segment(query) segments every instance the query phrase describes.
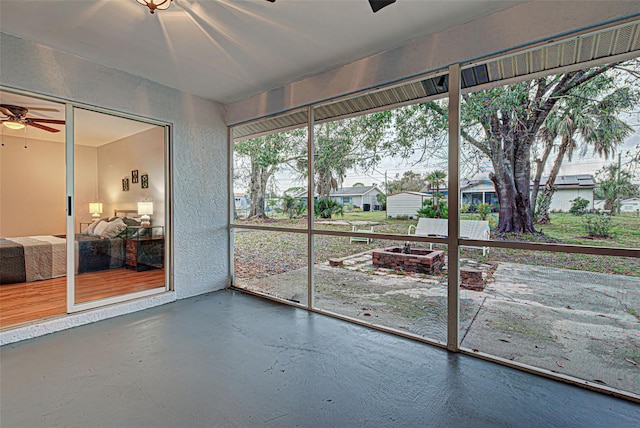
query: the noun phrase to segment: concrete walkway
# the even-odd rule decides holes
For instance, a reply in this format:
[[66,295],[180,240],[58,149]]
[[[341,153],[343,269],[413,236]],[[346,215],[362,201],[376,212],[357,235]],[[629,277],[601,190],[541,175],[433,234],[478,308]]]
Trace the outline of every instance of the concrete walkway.
[[640,306],[640,278],[508,263],[500,263],[483,295],[484,301],[473,323],[464,337],[461,346],[482,351],[508,359],[576,377],[585,380],[640,394],[640,323],[638,317]]

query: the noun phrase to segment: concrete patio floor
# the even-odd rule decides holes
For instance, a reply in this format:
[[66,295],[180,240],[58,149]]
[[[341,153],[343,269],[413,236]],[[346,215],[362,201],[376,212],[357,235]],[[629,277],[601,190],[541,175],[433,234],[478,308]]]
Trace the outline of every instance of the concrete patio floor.
[[[482,291],[460,289],[461,347],[478,351],[640,395],[640,321],[637,314],[640,310],[640,278],[500,262]],[[388,271],[371,269],[370,254],[362,253],[346,259],[342,268],[331,267],[327,264],[316,265],[316,307],[365,322],[405,331],[442,342],[446,341],[447,298],[446,277],[433,277],[426,275],[398,275]],[[249,281],[250,289],[306,304],[306,269]]]
[[4,427],[256,427],[417,427],[421,426],[472,427],[632,427],[640,418],[640,405],[467,356],[245,294],[224,290],[29,340],[0,348],[0,425]]

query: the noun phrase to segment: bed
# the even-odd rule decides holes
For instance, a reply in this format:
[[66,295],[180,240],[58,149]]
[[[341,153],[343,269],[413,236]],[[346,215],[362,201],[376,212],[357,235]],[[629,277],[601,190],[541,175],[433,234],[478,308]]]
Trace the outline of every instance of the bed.
[[[29,282],[66,276],[66,238],[62,236],[41,235],[28,237],[0,238],[0,285],[5,284]],[[125,263],[125,239],[130,230],[124,229],[115,237],[103,237],[82,233],[75,235],[76,274],[121,268]],[[135,226],[136,219],[132,219],[126,216],[137,211],[131,210],[114,210],[114,218],[129,219],[126,224]]]

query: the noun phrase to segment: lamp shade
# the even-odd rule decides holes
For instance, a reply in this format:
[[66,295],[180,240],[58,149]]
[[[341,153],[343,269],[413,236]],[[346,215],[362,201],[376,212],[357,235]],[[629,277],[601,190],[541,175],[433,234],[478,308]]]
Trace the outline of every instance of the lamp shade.
[[153,202],[138,202],[137,207],[138,205],[138,214],[141,215],[152,215],[153,213]]
[[103,211],[103,207],[102,203],[90,203],[89,206],[89,210],[91,214],[101,214]]

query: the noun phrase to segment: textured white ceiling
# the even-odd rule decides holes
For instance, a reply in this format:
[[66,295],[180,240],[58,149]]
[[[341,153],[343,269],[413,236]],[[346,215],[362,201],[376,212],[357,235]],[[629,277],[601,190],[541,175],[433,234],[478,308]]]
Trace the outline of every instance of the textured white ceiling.
[[401,0],[373,14],[367,0],[277,0],[273,3],[262,0],[175,0],[170,8],[152,15],[134,0],[0,0],[0,27],[3,32],[61,50],[187,92],[224,103],[233,102],[282,85],[400,45],[404,43],[524,2],[517,0]]

